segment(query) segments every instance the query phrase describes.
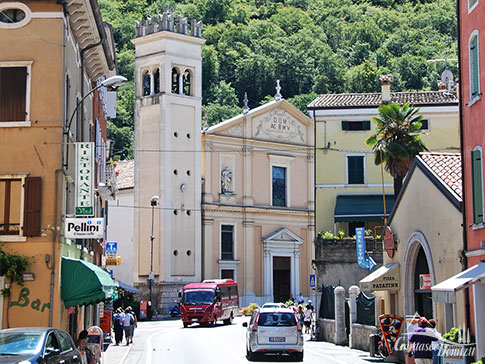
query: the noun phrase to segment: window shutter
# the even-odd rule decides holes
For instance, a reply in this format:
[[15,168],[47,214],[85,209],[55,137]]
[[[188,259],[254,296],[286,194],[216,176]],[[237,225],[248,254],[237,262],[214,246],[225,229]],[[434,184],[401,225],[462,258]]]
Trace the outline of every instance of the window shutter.
[[40,236],[41,232],[41,177],[27,177],[25,184],[25,194],[24,213],[24,217],[23,236]]
[[349,122],[347,121],[342,121],[342,130],[349,130]]
[[484,222],[483,215],[483,196],[482,169],[482,165],[481,150],[476,150],[472,152],[472,180],[473,202],[473,207],[474,223],[477,224]]
[[478,58],[478,37],[475,36],[472,40],[470,46],[470,61],[471,83],[472,81],[471,87],[471,91],[472,97],[477,96],[479,91],[479,81]]
[[370,130],[370,120],[364,120],[363,123],[363,130]]
[[349,156],[347,161],[348,165],[348,183],[351,184],[363,184],[364,182],[364,167],[363,165],[364,157],[360,156]]
[[0,67],[0,122],[5,121],[26,121],[26,87],[27,67]]

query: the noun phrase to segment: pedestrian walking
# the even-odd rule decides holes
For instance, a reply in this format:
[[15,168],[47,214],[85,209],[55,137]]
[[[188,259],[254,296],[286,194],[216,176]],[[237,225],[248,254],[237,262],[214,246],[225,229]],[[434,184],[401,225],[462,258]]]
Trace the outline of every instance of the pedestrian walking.
[[123,325],[125,336],[126,345],[129,345],[132,341],[132,328],[134,324],[135,320],[133,316],[134,315],[130,313],[130,307],[127,307],[124,319],[123,321]]
[[298,304],[298,309],[297,313],[300,325],[303,326],[304,324],[304,319],[305,315],[303,307],[304,306],[300,304],[299,306]]
[[309,300],[307,305],[304,311],[304,317],[305,333],[309,334],[310,333],[310,329],[313,317],[314,309],[313,305],[311,300]]
[[87,346],[88,332],[87,330],[82,330],[79,334],[77,339],[75,343],[77,349],[80,351],[81,355],[81,360],[82,364],[95,364],[96,359],[95,358],[93,354],[89,349]]
[[438,340],[433,331],[429,327],[428,321],[425,317],[421,317],[418,321],[418,328],[415,329],[409,339],[410,344],[410,352],[414,355],[415,363],[418,364],[433,364],[432,351],[432,342]]
[[113,327],[115,335],[115,345],[118,346],[123,340],[123,326],[124,314],[122,311],[121,307],[118,307],[115,312],[114,316],[113,317]]
[[135,328],[137,328],[137,317],[131,306],[128,307],[129,311],[133,317],[134,321],[131,326],[131,343],[133,343],[133,340]]
[[442,344],[441,335],[436,329],[436,322],[433,318],[429,320],[429,325],[430,329],[434,334],[437,339],[437,340],[432,342],[432,354],[433,364],[439,364],[440,360],[439,355],[439,351]]
[[298,305],[302,305],[304,303],[304,299],[301,293],[302,292],[300,292],[297,298],[297,303]]

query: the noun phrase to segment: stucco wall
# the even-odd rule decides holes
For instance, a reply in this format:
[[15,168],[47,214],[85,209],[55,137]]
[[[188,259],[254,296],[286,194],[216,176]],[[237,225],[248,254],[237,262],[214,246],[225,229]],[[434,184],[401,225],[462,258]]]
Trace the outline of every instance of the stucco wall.
[[321,340],[333,343],[335,338],[335,320],[327,319],[319,319],[321,329],[320,334],[319,340]]
[[370,326],[353,323],[351,329],[350,339],[349,340],[350,348],[363,350],[365,351],[369,351],[371,342],[370,335],[376,334],[379,330],[374,326]]

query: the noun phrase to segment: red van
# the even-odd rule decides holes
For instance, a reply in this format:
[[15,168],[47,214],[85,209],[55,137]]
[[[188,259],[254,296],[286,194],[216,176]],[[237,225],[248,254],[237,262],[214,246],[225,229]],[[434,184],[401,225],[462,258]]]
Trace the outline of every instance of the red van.
[[198,323],[202,325],[215,325],[217,321],[223,320],[224,324],[228,325],[232,324],[233,318],[239,313],[239,300],[237,283],[231,279],[215,279],[213,280],[205,280],[201,283],[194,283],[185,285],[181,294],[180,312],[184,328],[193,323]]

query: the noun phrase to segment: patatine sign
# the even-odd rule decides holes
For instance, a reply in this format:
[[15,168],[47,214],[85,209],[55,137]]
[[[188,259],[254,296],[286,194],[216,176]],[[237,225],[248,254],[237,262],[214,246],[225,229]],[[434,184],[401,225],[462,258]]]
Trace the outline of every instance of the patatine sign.
[[304,136],[300,123],[291,117],[288,113],[280,109],[272,111],[259,122],[256,127],[255,137],[267,136],[271,139],[305,143]]

